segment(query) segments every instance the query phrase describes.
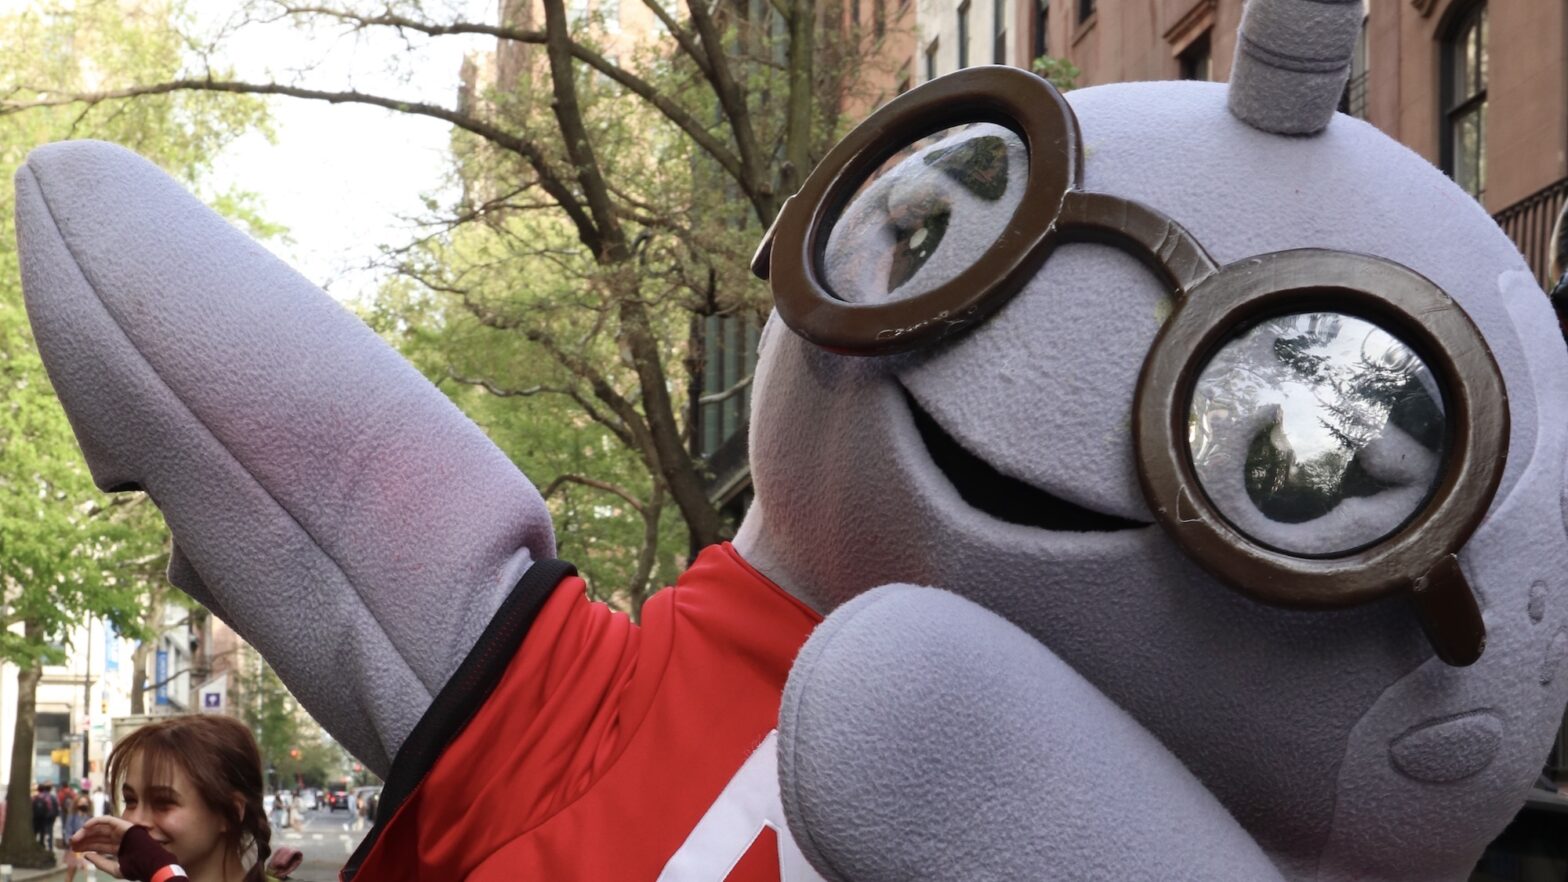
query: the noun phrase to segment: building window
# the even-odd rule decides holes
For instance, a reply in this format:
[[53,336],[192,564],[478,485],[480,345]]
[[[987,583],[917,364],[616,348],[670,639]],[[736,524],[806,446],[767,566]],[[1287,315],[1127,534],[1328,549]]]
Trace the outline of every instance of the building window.
[[1212,77],[1212,59],[1210,35],[1207,30],[1201,35],[1194,39],[1179,55],[1180,80],[1209,81]]
[[1085,21],[1094,14],[1096,7],[1095,0],[1078,0],[1078,22],[1081,23]]
[[1445,112],[1441,157],[1443,169],[1467,192],[1479,200],[1485,192],[1485,133],[1488,66],[1487,39],[1487,7],[1479,2],[1464,12],[1450,31],[1443,48],[1443,83],[1440,91]]
[[750,396],[749,378],[756,364],[759,329],[755,320],[742,316],[725,316],[712,315],[704,317],[703,336],[704,359],[702,382],[704,397],[710,399],[700,404],[699,422],[701,430],[699,452],[705,458],[712,458],[733,438],[744,432],[748,423]]
[[1035,22],[1034,35],[1033,57],[1038,58],[1049,54],[1049,0],[1038,0]]
[[877,39],[881,39],[885,35],[886,27],[886,0],[873,0],[873,17],[874,35]]
[[970,6],[969,0],[965,0],[958,8],[957,15],[957,50],[958,54],[957,69],[965,69],[968,65],[968,52],[969,30],[968,26]]
[[1367,18],[1364,12],[1351,63],[1350,74],[1338,108],[1339,111],[1363,120],[1367,119]]
[[1006,64],[1006,0],[993,0],[993,64]]
[[928,81],[937,78],[937,61],[938,41],[934,39],[928,46],[925,55],[925,79]]

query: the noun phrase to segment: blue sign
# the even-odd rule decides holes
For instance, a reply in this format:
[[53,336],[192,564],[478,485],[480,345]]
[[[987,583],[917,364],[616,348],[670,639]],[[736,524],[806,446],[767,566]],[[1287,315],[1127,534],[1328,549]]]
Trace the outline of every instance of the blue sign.
[[168,673],[168,650],[160,649],[156,651],[155,670],[155,705],[168,705],[170,701],[167,687]]
[[217,692],[210,692],[202,694],[204,708],[221,708],[222,702],[222,694]]
[[106,621],[104,630],[105,640],[104,649],[105,671],[118,671],[119,667],[117,658],[118,634],[113,624]]

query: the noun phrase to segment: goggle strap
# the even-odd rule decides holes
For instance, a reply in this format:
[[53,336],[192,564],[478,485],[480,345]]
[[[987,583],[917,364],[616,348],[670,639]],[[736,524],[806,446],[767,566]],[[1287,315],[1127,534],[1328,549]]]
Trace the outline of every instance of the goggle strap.
[[769,280],[772,246],[779,222],[795,196],[791,196],[786,198],[759,244],[750,263],[751,270],[757,278],[765,281]]
[[1459,667],[1468,666],[1479,659],[1486,645],[1485,627],[1475,597],[1455,555],[1447,554],[1425,575],[1416,580],[1411,595],[1419,622],[1439,658],[1449,665]]

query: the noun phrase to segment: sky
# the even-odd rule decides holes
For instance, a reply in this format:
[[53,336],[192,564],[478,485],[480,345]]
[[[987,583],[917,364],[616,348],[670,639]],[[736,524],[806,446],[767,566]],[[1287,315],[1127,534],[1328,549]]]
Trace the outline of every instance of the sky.
[[[367,268],[380,254],[379,247],[403,245],[419,234],[413,219],[424,212],[422,197],[432,195],[448,205],[458,192],[449,179],[447,152],[451,127],[438,120],[368,107],[277,97],[270,99],[276,133],[275,144],[256,134],[242,137],[216,157],[209,186],[215,192],[234,186],[257,194],[259,211],[266,220],[289,228],[286,240],[263,243],[339,300],[351,302],[369,299],[386,272]],[[463,54],[493,50],[493,38],[452,36],[408,42],[383,28],[355,36],[342,27],[306,32],[287,23],[244,25],[219,44],[214,63],[234,67],[238,79],[259,82],[275,81],[326,90],[350,89],[454,107]],[[205,0],[199,5],[202,29],[215,30],[240,7],[236,0]],[[447,4],[466,20],[494,22],[495,1],[454,0]]]

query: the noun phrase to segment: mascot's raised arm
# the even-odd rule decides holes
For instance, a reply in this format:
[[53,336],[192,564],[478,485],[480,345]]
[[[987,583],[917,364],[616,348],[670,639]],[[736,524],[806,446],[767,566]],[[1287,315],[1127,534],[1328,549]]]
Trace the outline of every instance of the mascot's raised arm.
[[648,600],[639,626],[595,603],[554,551],[548,512],[530,483],[451,403],[354,318],[139,157],[109,144],[73,141],[39,149],[16,176],[24,289],[41,352],[99,486],[145,489],[164,512],[177,545],[169,576],[261,650],[308,709],[387,782],[379,820],[343,875],[364,880],[1160,880],[1460,880],[1524,801],[1568,698],[1568,534],[1563,487],[1568,428],[1568,352],[1547,301],[1510,242],[1475,202],[1426,162],[1366,124],[1334,114],[1359,20],[1360,2],[1254,0],[1246,10],[1233,82],[1106,85],[1061,96],[1037,76],[1005,68],[965,69],[894,99],[835,148],[782,211],[753,265],[773,286],[777,310],[762,337],[749,439],[756,498],[734,543],[705,549],[675,585]]

